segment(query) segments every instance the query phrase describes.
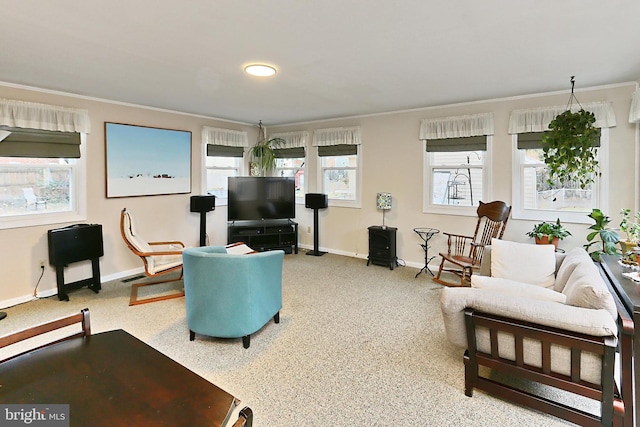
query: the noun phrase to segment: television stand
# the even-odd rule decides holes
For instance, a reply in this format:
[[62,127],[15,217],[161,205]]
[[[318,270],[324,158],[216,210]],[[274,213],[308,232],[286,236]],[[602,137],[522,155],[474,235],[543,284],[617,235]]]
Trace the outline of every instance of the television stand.
[[274,220],[252,221],[232,222],[228,224],[227,244],[242,242],[253,249],[260,252],[271,250],[283,250],[286,254],[298,253],[298,224],[290,219],[283,220]]

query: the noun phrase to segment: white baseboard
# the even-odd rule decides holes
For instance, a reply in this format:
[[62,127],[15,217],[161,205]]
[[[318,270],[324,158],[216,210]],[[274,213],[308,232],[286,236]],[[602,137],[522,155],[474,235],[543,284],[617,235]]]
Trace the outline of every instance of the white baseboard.
[[[38,298],[46,298],[57,294],[57,287],[37,292],[37,296],[29,295],[25,295],[18,297],[1,301],[0,302],[0,308],[6,308],[34,300]],[[103,276],[101,276],[101,283],[103,283],[131,276],[144,273],[144,268],[142,267]]]

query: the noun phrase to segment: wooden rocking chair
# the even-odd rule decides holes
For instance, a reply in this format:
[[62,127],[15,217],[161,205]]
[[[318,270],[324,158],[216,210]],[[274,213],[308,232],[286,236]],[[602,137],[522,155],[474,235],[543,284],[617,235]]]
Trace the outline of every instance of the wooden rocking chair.
[[180,297],[184,297],[184,290],[177,293],[172,293],[160,296],[142,299],[138,299],[137,291],[139,287],[171,282],[182,280],[183,275],[182,268],[183,270],[182,251],[185,247],[182,242],[178,241],[146,242],[140,235],[136,233],[132,216],[130,212],[126,208],[121,211],[120,227],[123,239],[131,251],[142,259],[144,266],[146,276],[153,277],[179,271],[179,277],[136,284],[132,285],[132,288],[129,305],[135,305]]
[[[501,201],[495,201],[488,203],[480,202],[477,210],[478,220],[473,236],[468,236],[443,232],[448,238],[448,252],[439,254],[442,258],[437,275],[432,279],[436,282],[446,286],[469,286],[473,270],[479,269],[484,251],[484,247],[491,244],[491,238],[501,239],[504,233],[510,212],[512,207]],[[457,275],[460,279],[459,283],[445,281],[441,278],[442,272],[448,272]],[[455,265],[455,267],[445,268],[445,262]]]

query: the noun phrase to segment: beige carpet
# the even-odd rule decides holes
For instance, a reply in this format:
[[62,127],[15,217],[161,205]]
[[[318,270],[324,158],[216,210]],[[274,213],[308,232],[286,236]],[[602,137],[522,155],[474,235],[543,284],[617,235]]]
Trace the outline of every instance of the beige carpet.
[[322,257],[305,256],[303,251],[297,255],[285,255],[282,311],[280,324],[269,323],[251,338],[251,347],[245,350],[240,339],[227,340],[197,337],[195,342],[189,341],[183,298],[129,307],[130,284],[116,281],[103,284],[103,289],[98,295],[85,288],[71,292],[69,302],[59,302],[56,296],[5,309],[9,316],[0,323],[0,335],[86,308],[90,308],[93,333],[114,329],[124,329],[237,397],[255,412],[255,427],[296,426],[549,426],[569,425],[564,421],[476,392],[472,398],[465,397],[462,350],[451,346],[445,339],[438,301],[441,287],[424,274],[414,279],[418,269],[400,266],[394,270],[378,266],[367,266],[364,260],[328,254]]

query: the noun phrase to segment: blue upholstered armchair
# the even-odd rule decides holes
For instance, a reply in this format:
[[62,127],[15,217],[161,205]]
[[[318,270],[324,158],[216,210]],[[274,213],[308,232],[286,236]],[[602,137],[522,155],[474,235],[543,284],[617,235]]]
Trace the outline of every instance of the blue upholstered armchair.
[[187,320],[190,333],[190,340],[195,340],[195,333],[220,338],[235,338],[242,337],[244,348],[248,348],[250,344],[250,335],[259,330],[272,318],[279,324],[279,311],[282,307],[282,272],[284,251],[273,251],[240,255],[227,254],[224,246],[208,246],[185,249],[183,253],[183,265]]

